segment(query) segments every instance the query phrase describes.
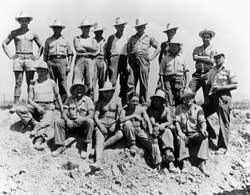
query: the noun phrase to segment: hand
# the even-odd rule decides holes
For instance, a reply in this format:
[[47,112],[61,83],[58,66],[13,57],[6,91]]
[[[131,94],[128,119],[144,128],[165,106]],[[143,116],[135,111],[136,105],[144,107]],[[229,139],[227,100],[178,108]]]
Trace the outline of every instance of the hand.
[[213,86],[212,88],[212,92],[215,93],[219,91],[220,87],[218,86]]
[[70,73],[71,69],[69,66],[66,66],[66,76]]
[[79,117],[74,120],[77,124],[80,124],[84,122],[86,120],[82,118],[80,118]]
[[9,58],[13,60],[14,60],[18,58],[18,56],[19,55],[15,54]]
[[159,131],[164,131],[165,129],[165,125],[163,124],[161,124],[157,127],[159,127]]
[[180,133],[179,136],[179,137],[185,141],[187,138],[185,134],[184,133]]
[[201,130],[201,132],[204,137],[204,138],[208,137],[208,132],[205,130]]
[[133,118],[137,120],[141,121],[141,117],[135,114],[133,114]]
[[38,106],[37,109],[38,113],[42,115],[45,114],[45,110],[40,106]]
[[103,135],[107,135],[108,131],[107,130],[103,125],[100,129],[100,131],[101,131]]
[[34,55],[32,55],[31,59],[34,61],[38,60],[40,58]]
[[72,120],[68,119],[66,119],[66,123],[68,128],[71,129],[74,127],[74,124]]
[[156,136],[157,138],[160,133],[158,129],[159,128],[154,128],[153,132],[151,136],[156,138]]

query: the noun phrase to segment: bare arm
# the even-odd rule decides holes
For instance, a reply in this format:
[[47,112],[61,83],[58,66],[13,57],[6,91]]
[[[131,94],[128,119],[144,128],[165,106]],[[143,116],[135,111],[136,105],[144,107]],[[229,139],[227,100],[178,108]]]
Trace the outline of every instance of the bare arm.
[[8,45],[14,38],[13,32],[12,31],[4,41],[3,40],[2,46],[3,50],[8,57],[10,59],[14,59],[14,56],[16,55],[11,55],[10,51],[9,50]]
[[159,44],[155,43],[157,44],[152,44],[152,47],[156,49],[155,50],[150,59],[150,61],[154,60],[160,52],[161,48],[160,48]]
[[143,107],[142,110],[142,116],[146,122],[148,127],[149,133],[151,135],[153,131],[152,125],[149,117],[145,109]]
[[63,111],[64,111],[62,102],[61,98],[59,94],[59,90],[55,82],[53,80],[53,87],[54,95],[56,99],[59,106],[60,112],[63,113]]
[[28,103],[38,110],[38,111],[42,109],[41,106],[34,101],[34,81],[32,81],[32,82],[29,86],[28,101]]
[[34,34],[34,40],[36,44],[38,47],[37,57],[35,58],[39,59],[43,52],[43,47],[41,42],[40,39],[37,34]]

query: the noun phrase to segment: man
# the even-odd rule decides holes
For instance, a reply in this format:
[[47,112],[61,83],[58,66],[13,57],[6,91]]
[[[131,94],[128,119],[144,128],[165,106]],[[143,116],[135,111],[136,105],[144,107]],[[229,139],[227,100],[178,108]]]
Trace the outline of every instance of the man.
[[[139,18],[140,19],[136,19],[135,30],[136,28],[137,33],[130,38],[128,44],[128,51],[129,63],[132,70],[132,72],[129,76],[128,83],[128,87],[127,91],[128,95],[131,94],[136,91],[136,87],[139,79],[140,83],[140,103],[144,103],[147,101],[148,87],[148,83],[150,67],[150,61],[151,61],[159,54],[160,48],[156,40],[152,37],[148,35],[145,31],[147,23],[143,21],[143,20]],[[151,46],[156,49],[155,50],[152,56],[149,56],[149,49]]]
[[[96,40],[98,45],[98,49],[94,62],[95,64],[94,69],[94,79],[93,83],[94,90],[98,79],[98,86],[99,88],[103,88],[103,86],[105,79],[106,66],[106,61],[104,56],[105,50],[104,46],[105,48],[106,41],[104,37],[103,38],[103,33],[104,29],[100,23],[96,23],[94,26],[94,28],[95,40]],[[94,96],[94,100],[96,100],[95,98]]]
[[121,17],[117,17],[115,21],[114,28],[115,26],[116,32],[116,33],[109,36],[106,46],[106,58],[108,62],[108,68],[107,72],[113,87],[115,87],[119,73],[120,75],[120,92],[119,96],[121,97],[122,101],[122,105],[125,105],[127,100],[126,99],[126,89],[128,76],[127,69],[127,44],[128,40],[124,33],[124,30],[127,23]]
[[205,29],[199,33],[199,35],[202,39],[203,43],[203,45],[196,47],[193,51],[193,60],[194,60],[196,64],[195,65],[196,71],[193,73],[192,78],[189,85],[193,92],[195,92],[195,93],[202,87],[204,99],[204,102],[208,101],[207,100],[208,95],[207,82],[207,78],[209,70],[213,67],[214,61],[213,57],[215,53],[215,49],[214,48],[211,44],[211,39],[215,36],[215,32],[210,30]]
[[[218,144],[217,142],[218,149],[217,154],[225,154],[228,149],[229,140],[230,122],[230,114],[232,107],[232,103],[231,90],[237,89],[237,82],[236,77],[225,65],[225,54],[221,52],[218,52],[214,54],[215,66],[209,73],[208,78],[208,86],[209,92],[208,103],[203,105],[205,114],[209,123],[209,116],[216,112],[218,116],[219,120],[219,131]],[[213,127],[213,125],[210,126]]]
[[58,148],[52,154],[52,156],[57,156],[64,151],[65,151],[66,147],[71,140],[69,138],[65,141],[65,134],[68,132],[77,132],[81,134],[81,137],[83,137],[87,147],[86,152],[83,149],[81,152],[81,158],[88,159],[92,148],[92,137],[94,129],[94,123],[93,119],[94,111],[94,105],[92,100],[84,94],[87,92],[87,88],[81,81],[72,85],[70,89],[71,95],[69,98],[67,98],[64,104],[64,111],[62,115],[62,118],[55,121],[55,130],[54,141]]
[[94,38],[89,36],[90,30],[93,25],[93,24],[88,21],[86,18],[81,21],[81,25],[77,28],[81,28],[82,34],[78,36],[75,37],[73,41],[74,47],[76,51],[76,56],[74,70],[73,79],[73,83],[84,80],[84,84],[87,86],[88,90],[87,94],[91,97],[93,96],[93,85],[94,65],[94,58],[98,49],[98,45],[95,39]]
[[[162,160],[157,140],[156,141],[155,139],[153,143],[152,137],[153,129],[148,115],[145,109],[139,103],[139,97],[136,93],[132,93],[129,97],[129,102],[127,106],[122,111],[122,121],[124,124],[124,133],[126,137],[128,144],[130,148],[130,153],[133,155],[137,154],[136,153],[136,142],[138,141],[150,154],[151,155],[153,164],[158,167],[160,164]],[[146,123],[148,128],[148,132],[145,131],[147,130],[143,127],[142,123],[142,120],[145,120]]]
[[[23,78],[23,74],[25,70],[26,76],[26,80],[28,92],[29,94],[29,85],[34,76],[35,70],[34,61],[39,59],[41,55],[43,48],[40,40],[37,34],[29,29],[29,24],[33,18],[21,11],[20,16],[16,17],[16,21],[20,24],[20,28],[11,31],[7,38],[6,38],[2,44],[2,48],[7,56],[14,61],[13,64],[13,69],[15,77],[14,101],[14,105],[10,110],[11,113],[14,113],[17,105],[19,101],[21,94],[21,89]],[[15,55],[12,55],[8,48],[8,44],[14,40],[15,48]],[[33,42],[35,42],[38,47],[38,51],[36,55],[33,54]]]
[[58,81],[59,88],[59,92],[63,101],[68,97],[67,84],[67,74],[70,72],[73,55],[73,51],[69,43],[64,37],[61,33],[62,31],[65,27],[60,20],[56,19],[55,19],[50,27],[53,31],[53,35],[47,39],[45,43],[44,56],[44,61],[48,63],[49,68],[51,68],[50,73],[51,78],[57,82]]
[[162,60],[161,60],[159,73],[160,81],[162,88],[162,89],[166,91],[168,101],[170,105],[174,107],[175,106],[179,105],[181,102],[180,97],[184,90],[187,86],[188,75],[187,74],[188,70],[187,70],[185,61],[184,56],[181,52],[181,48],[182,44],[180,41],[176,40],[172,40],[169,44],[169,48],[168,53],[164,56]]
[[56,83],[51,79],[49,79],[49,70],[47,65],[44,61],[38,65],[36,70],[38,75],[38,78],[30,83],[29,89],[28,100],[28,104],[17,107],[16,111],[17,115],[21,118],[25,125],[30,125],[33,127],[33,131],[31,132],[31,136],[34,136],[33,143],[34,141],[34,148],[38,150],[43,149],[43,143],[47,140],[51,138],[53,133],[52,125],[54,117],[54,111],[55,107],[54,103],[54,99],[56,99],[58,103],[61,112],[62,114],[63,108],[62,103]]
[[112,145],[118,141],[123,137],[123,134],[120,127],[120,118],[122,107],[120,98],[114,96],[114,93],[115,89],[110,81],[106,81],[103,88],[99,89],[99,92],[102,93],[99,97],[100,97],[96,104],[96,108],[94,116],[95,123],[96,123],[95,133],[96,144],[95,148],[96,154],[96,161],[94,165],[95,168],[99,169],[101,165],[101,159],[103,151],[105,148]]
[[182,172],[187,171],[190,165],[189,160],[190,155],[194,156],[194,157],[198,158],[200,164],[199,165],[200,170],[204,173],[205,176],[209,176],[209,172],[205,169],[205,162],[208,158],[208,134],[206,130],[206,120],[204,116],[203,109],[199,106],[194,103],[195,92],[194,94],[190,89],[186,89],[183,95],[181,96],[183,103],[176,108],[176,126],[179,138],[179,155],[178,160],[183,163],[183,167]]
[[167,54],[169,48],[169,44],[176,34],[176,33],[178,29],[178,27],[171,26],[171,24],[167,24],[166,29],[162,32],[165,33],[167,36],[167,41],[161,43],[161,48],[158,60],[159,61],[159,65],[160,64],[163,57],[164,56]]
[[174,131],[174,129],[171,110],[170,108],[166,106],[166,99],[164,90],[158,89],[155,94],[155,95],[151,96],[151,103],[147,111],[150,118],[151,123],[153,127],[153,135],[158,138],[160,147],[162,151],[164,158],[164,162],[166,162],[169,166],[169,171],[174,173],[178,173],[178,171],[175,167],[173,163],[175,159],[174,154],[174,139],[176,135]]

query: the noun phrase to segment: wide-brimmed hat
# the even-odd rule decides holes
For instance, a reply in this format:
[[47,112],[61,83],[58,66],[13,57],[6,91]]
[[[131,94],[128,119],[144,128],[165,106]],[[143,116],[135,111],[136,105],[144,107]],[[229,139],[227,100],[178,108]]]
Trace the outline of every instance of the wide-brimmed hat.
[[220,51],[216,51],[215,55],[212,57],[214,57],[222,55],[225,57],[225,56],[224,52]]
[[104,31],[104,29],[101,23],[98,22],[94,24],[94,32],[99,31]]
[[203,30],[199,32],[199,36],[202,38],[204,34],[210,34],[212,39],[215,35],[215,32],[214,31],[205,29],[206,30]]
[[55,27],[59,27],[64,28],[66,27],[62,24],[61,20],[57,19],[55,19],[52,24],[53,25],[48,26],[52,28]]
[[124,25],[128,23],[124,20],[122,19],[124,18],[118,17],[115,19],[115,24],[112,26],[115,26]]
[[166,101],[166,94],[163,90],[159,89],[158,89],[154,95],[150,97],[151,99],[155,98],[159,98],[163,100],[165,103]]
[[164,34],[165,33],[171,30],[178,30],[178,27],[174,26],[173,27],[170,23],[166,25],[166,29],[163,30]]
[[43,61],[42,61],[35,66],[36,69],[41,68],[49,70],[47,63]]
[[70,92],[73,96],[74,89],[76,86],[80,86],[84,89],[84,93],[86,93],[88,89],[87,87],[84,83],[80,81],[76,81],[70,88]]
[[82,19],[80,25],[79,24],[78,28],[85,27],[92,27],[93,26],[93,22],[92,24],[88,19]]
[[189,88],[187,88],[183,91],[185,92],[179,97],[182,99],[189,97],[195,97],[196,93],[192,92],[193,91]]
[[110,81],[105,81],[103,88],[100,88],[99,91],[106,91],[115,90],[115,86],[114,88],[112,84]]
[[149,24],[146,22],[145,22],[143,18],[137,18],[135,22],[135,26],[133,27],[137,27],[142,26]]
[[19,19],[26,18],[28,18],[30,21],[34,18],[30,16],[30,15],[23,11],[22,10],[16,18],[15,17],[16,21],[19,21]]

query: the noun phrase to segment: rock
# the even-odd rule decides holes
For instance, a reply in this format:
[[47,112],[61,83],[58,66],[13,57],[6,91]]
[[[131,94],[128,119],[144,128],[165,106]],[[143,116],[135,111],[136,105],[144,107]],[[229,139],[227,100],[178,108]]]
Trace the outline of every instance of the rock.
[[71,163],[73,162],[68,161],[67,163],[62,165],[63,168],[67,170],[79,169],[79,165],[77,164]]

